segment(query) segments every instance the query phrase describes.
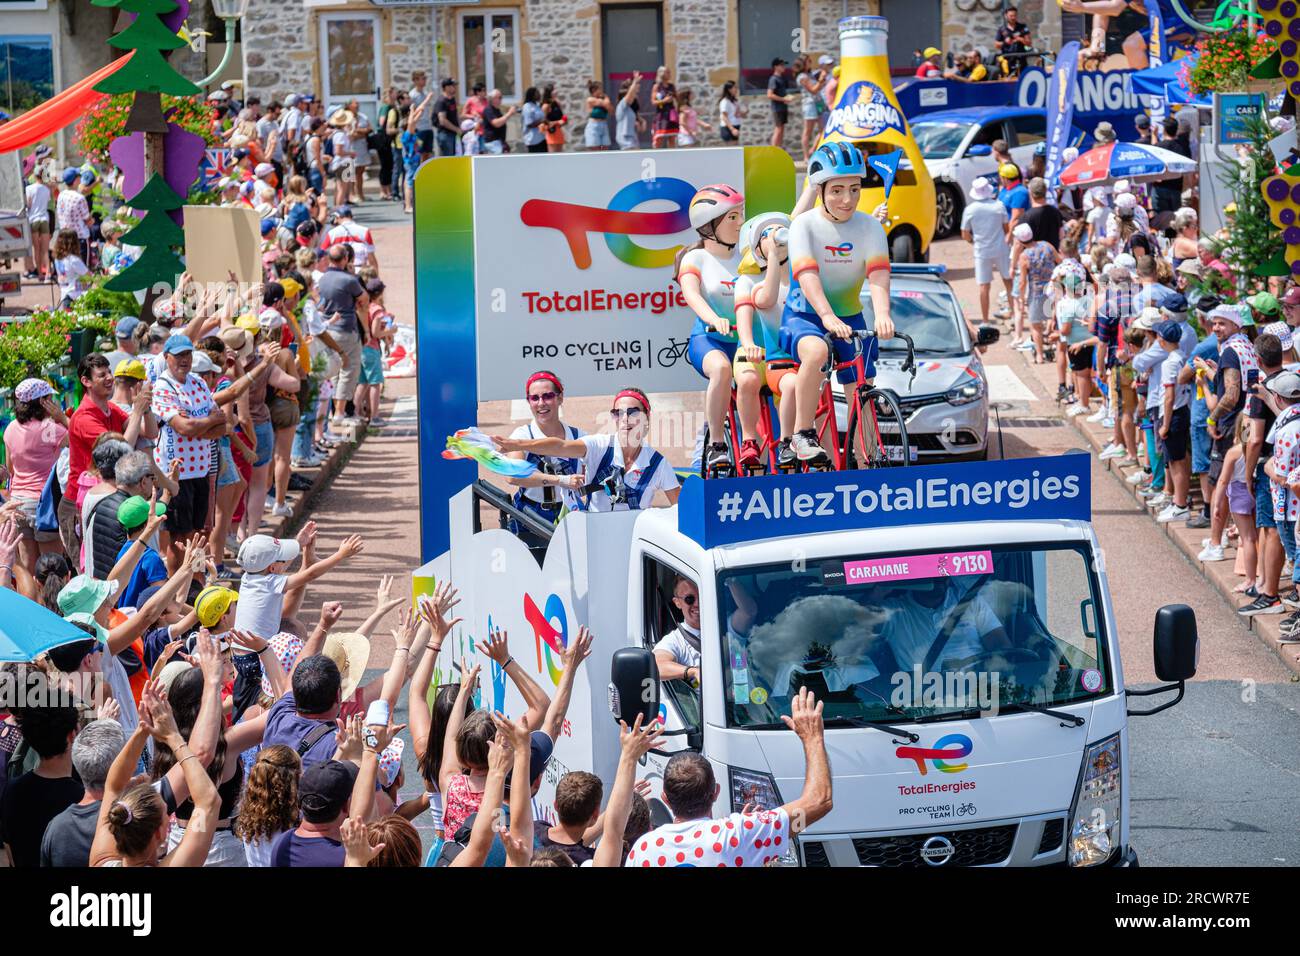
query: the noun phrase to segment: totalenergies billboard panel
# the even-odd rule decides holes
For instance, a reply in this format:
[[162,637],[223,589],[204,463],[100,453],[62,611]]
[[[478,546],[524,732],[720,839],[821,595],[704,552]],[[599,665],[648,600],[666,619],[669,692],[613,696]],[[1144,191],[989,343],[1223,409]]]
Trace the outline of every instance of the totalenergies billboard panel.
[[447,549],[446,499],[474,479],[474,467],[438,458],[447,436],[476,422],[479,401],[520,398],[527,375],[543,367],[559,374],[569,395],[612,395],[629,383],[653,393],[704,389],[705,382],[686,362],[686,344],[695,319],[673,277],[676,251],[697,238],[688,221],[688,202],[699,187],[714,183],[733,184],[745,194],[747,214],[792,210],[796,198],[793,161],[786,152],[768,147],[439,158],[422,165],[415,179],[415,251],[420,419],[423,553],[428,560]]
[[[519,398],[522,381],[541,366],[557,372],[570,394],[612,394],[630,381],[651,392],[697,390],[705,383],[686,361],[685,345],[695,319],[673,277],[676,251],[697,238],[687,219],[689,202],[700,185],[727,182],[746,192],[745,151],[735,148],[654,152],[533,155],[504,160],[476,159],[474,170],[474,243],[479,399]],[[747,209],[765,212],[763,196],[748,197]]]

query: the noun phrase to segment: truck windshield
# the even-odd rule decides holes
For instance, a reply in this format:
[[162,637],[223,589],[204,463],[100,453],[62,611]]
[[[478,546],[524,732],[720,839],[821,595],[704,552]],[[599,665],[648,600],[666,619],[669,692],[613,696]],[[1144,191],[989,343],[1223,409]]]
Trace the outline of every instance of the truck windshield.
[[754,567],[723,573],[720,578],[725,698],[729,727],[782,727],[780,716],[789,714],[791,697],[804,685],[825,702],[824,715],[893,724],[1012,712],[1022,703],[1053,707],[1105,695],[1112,690],[1108,659],[1088,549],[1084,546],[984,547],[960,551],[851,556],[835,560]]

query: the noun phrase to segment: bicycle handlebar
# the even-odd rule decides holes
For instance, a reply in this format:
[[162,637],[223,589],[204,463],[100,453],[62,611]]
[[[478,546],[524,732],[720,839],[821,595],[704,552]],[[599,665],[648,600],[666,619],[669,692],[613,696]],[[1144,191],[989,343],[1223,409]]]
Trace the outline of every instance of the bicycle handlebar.
[[[906,357],[901,367],[901,371],[905,373],[910,372],[909,388],[917,373],[914,342],[911,336],[895,330],[894,337],[900,339],[906,343],[907,349]],[[853,330],[851,336],[855,349],[853,359],[855,360],[862,354],[863,342],[870,338],[876,338],[877,334],[870,330]],[[822,369],[823,374],[829,376],[835,365],[835,357],[834,344],[838,337],[830,333],[824,333],[823,338],[827,345],[828,353],[827,363]]]

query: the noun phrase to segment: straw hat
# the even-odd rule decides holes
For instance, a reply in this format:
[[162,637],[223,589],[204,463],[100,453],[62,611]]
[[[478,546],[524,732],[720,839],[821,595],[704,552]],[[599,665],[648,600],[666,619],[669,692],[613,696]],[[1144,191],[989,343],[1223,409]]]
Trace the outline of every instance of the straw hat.
[[331,114],[328,120],[328,125],[336,127],[345,127],[353,123],[355,117],[352,112],[344,108],[340,108]]
[[370,652],[370,643],[367,638],[357,632],[339,632],[330,634],[325,641],[321,652],[331,658],[338,667],[342,680],[339,699],[348,700],[354,694],[364,673]]

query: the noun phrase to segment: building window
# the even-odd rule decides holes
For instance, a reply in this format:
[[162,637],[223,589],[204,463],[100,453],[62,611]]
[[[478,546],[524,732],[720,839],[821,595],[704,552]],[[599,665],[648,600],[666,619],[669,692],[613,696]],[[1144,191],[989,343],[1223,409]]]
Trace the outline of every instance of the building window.
[[512,10],[488,10],[460,13],[458,34],[461,96],[469,96],[475,84],[482,83],[488,91],[500,89],[504,102],[516,102],[521,101],[519,49],[519,13]]
[[800,0],[738,0],[739,46],[741,93],[762,93],[766,91],[773,58],[780,57],[788,61],[794,58],[792,50],[798,47],[796,30],[800,28]]
[[39,105],[49,99],[54,94],[54,81],[52,39],[50,35],[0,35],[0,108],[13,116]]

